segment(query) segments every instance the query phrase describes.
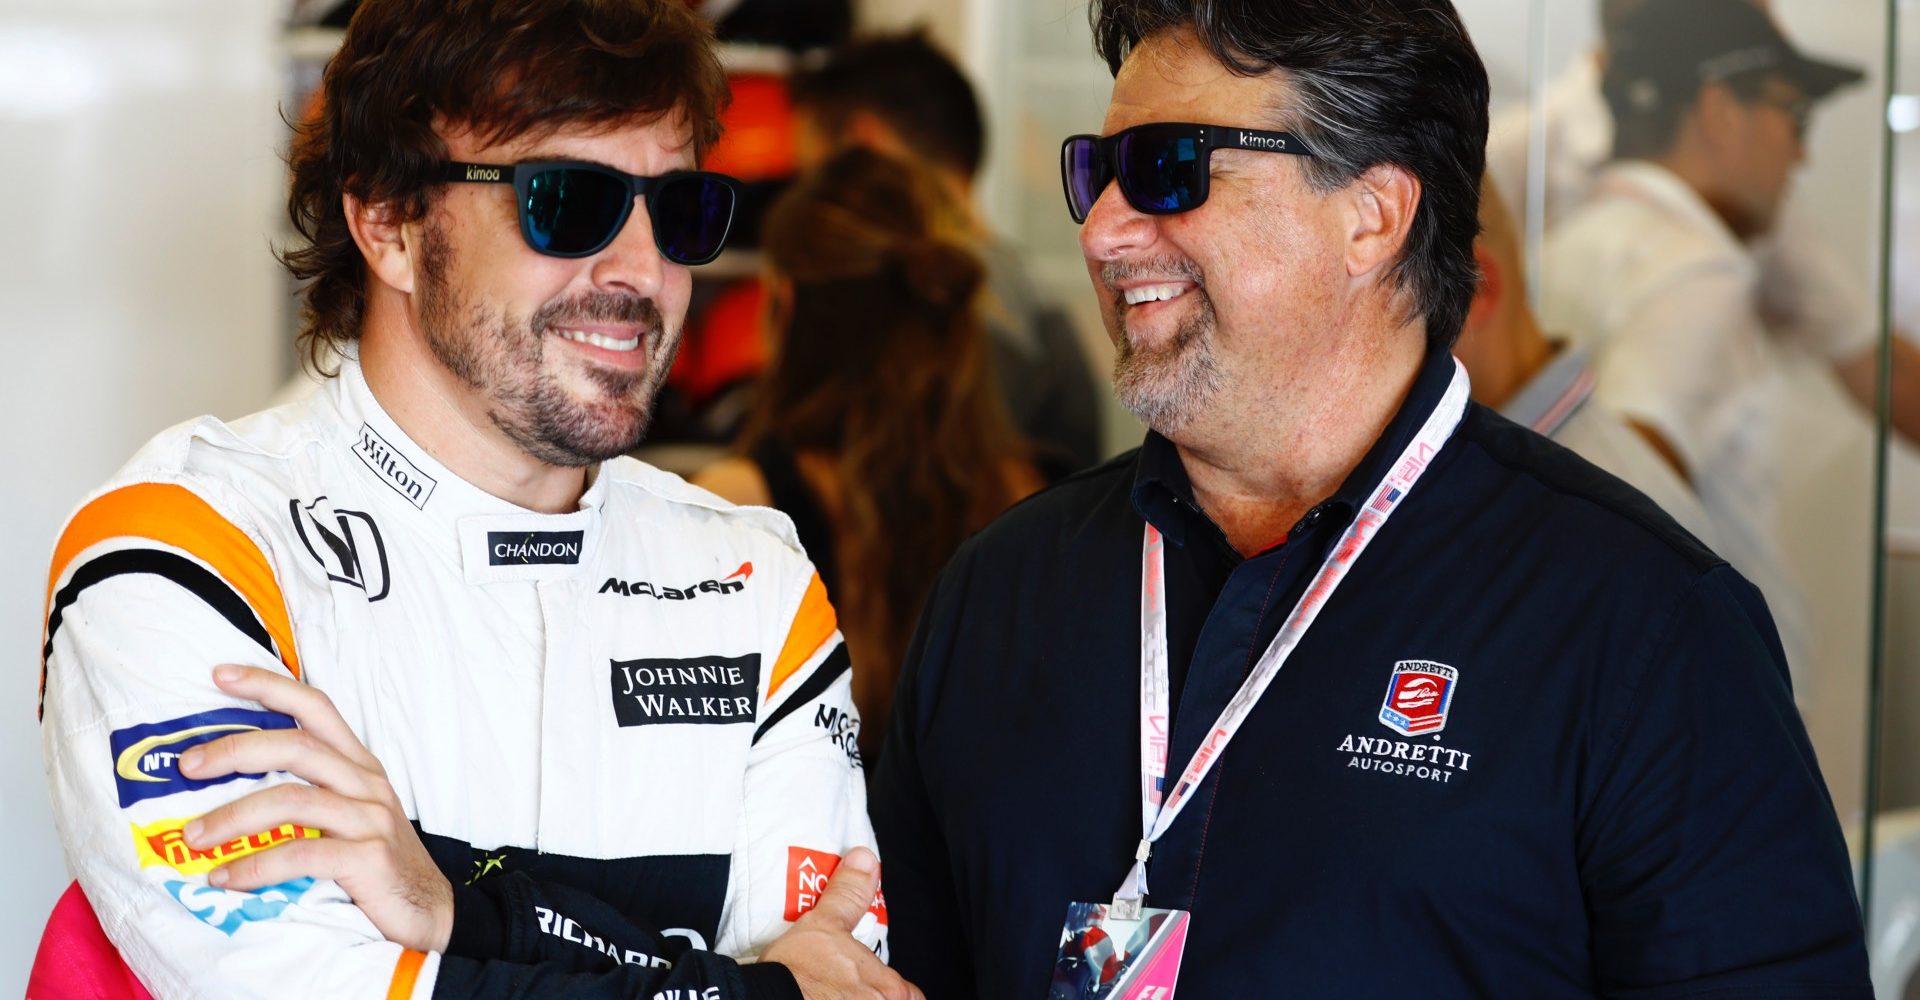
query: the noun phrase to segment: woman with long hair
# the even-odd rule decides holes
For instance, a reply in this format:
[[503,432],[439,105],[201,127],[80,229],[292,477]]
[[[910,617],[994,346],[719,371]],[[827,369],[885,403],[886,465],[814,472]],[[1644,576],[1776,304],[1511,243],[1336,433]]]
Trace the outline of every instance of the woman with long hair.
[[774,359],[760,383],[735,456],[703,470],[693,481],[737,503],[774,506],[790,515],[835,604],[854,665],[854,696],[864,721],[861,745],[869,754],[878,746],[906,644],[934,577],[962,540],[1042,482],[1004,411],[988,370],[990,346],[978,315],[983,266],[960,236],[959,217],[934,178],[902,162],[862,149],[849,149],[801,179],[775,202],[762,227]]

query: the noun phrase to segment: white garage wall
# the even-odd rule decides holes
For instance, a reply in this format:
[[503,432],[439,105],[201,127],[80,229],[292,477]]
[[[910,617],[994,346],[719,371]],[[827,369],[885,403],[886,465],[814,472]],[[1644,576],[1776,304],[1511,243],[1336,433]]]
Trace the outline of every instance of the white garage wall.
[[46,567],[57,527],[75,504],[157,430],[201,412],[238,416],[265,400],[284,364],[284,285],[268,252],[281,196],[278,28],[280,5],[253,0],[8,0],[0,6],[0,344],[0,470],[0,648],[6,651],[0,712],[0,773],[0,900],[0,995],[21,995],[45,916],[68,880],[50,818],[34,710]]

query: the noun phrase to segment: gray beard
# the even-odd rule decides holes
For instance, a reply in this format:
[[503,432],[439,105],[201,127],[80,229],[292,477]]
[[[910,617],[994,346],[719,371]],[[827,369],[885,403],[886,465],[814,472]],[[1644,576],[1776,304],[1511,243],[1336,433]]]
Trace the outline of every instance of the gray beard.
[[1197,287],[1187,295],[1200,295],[1198,311],[1179,325],[1170,344],[1154,350],[1141,349],[1125,331],[1124,319],[1112,379],[1115,394],[1122,406],[1155,431],[1165,435],[1176,433],[1207,407],[1219,393],[1224,377],[1212,347],[1217,318],[1203,289]]

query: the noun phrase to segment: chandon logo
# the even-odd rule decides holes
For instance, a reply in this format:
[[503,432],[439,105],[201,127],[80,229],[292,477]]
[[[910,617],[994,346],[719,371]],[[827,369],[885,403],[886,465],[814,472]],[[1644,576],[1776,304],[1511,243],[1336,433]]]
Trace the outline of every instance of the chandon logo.
[[488,532],[487,541],[489,564],[494,566],[511,565],[577,565],[580,561],[584,536],[584,530],[550,532]]

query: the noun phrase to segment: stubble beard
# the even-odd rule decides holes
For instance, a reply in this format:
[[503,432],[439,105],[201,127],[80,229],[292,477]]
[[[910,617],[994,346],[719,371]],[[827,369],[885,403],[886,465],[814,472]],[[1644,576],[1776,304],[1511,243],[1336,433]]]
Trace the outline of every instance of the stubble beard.
[[[524,320],[472,301],[448,281],[452,250],[443,233],[430,224],[423,235],[421,324],[430,352],[456,379],[487,398],[489,420],[528,455],[548,465],[586,467],[627,453],[641,441],[649,424],[652,404],[671,366],[680,338],[667,335],[658,306],[649,298],[597,292],[547,302]],[[545,364],[549,333],[557,326],[598,323],[639,324],[649,363],[641,373],[590,366],[584,371],[595,390],[589,399],[572,393]]]
[[[1217,325],[1216,315],[1198,275],[1189,267],[1174,269],[1195,282],[1193,288],[1182,297],[1194,297],[1193,312],[1179,323],[1170,342],[1160,348],[1143,347],[1126,331],[1125,316],[1128,308],[1119,293],[1114,294],[1115,322],[1119,325],[1118,352],[1112,374],[1113,389],[1121,405],[1148,426],[1163,435],[1172,435],[1186,426],[1215,399],[1223,382],[1223,374],[1214,350],[1213,338]],[[1109,264],[1102,276],[1110,284],[1128,277],[1120,266]],[[1163,266],[1157,273],[1168,273]]]

